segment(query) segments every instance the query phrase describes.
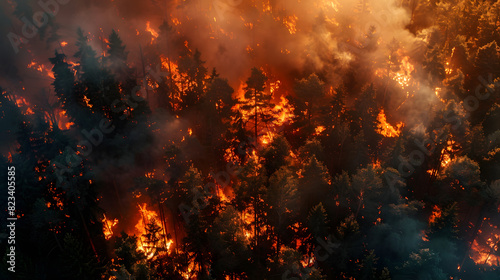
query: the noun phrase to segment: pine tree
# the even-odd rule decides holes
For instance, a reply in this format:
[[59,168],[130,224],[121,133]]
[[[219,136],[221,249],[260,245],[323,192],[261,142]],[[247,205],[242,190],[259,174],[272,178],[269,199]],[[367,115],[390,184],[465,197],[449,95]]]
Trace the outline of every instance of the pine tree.
[[137,245],[137,239],[139,238],[134,235],[131,236],[122,231],[121,235],[116,239],[115,244],[115,254],[117,255],[119,263],[124,266],[127,271],[131,272],[133,265],[145,259],[146,256],[140,251],[138,250]]
[[279,135],[273,139],[273,142],[266,149],[262,151],[262,156],[264,159],[264,167],[267,172],[268,177],[272,175],[276,171],[280,169],[281,167],[290,165],[292,163],[292,159],[290,155],[291,150],[290,145],[284,136]]
[[131,70],[127,65],[128,51],[125,51],[126,47],[116,31],[113,29],[111,34],[109,36],[107,45],[108,49],[107,51],[108,55],[105,59],[107,62],[111,71],[119,81],[124,81],[131,74]]
[[212,254],[212,276],[216,278],[221,278],[224,276],[232,276],[240,275],[248,269],[248,265],[249,253],[247,249],[247,240],[244,234],[242,224],[239,215],[240,215],[232,206],[228,206],[215,220],[212,228],[209,234],[210,237],[209,242]]
[[181,83],[180,90],[180,97],[182,108],[191,108],[199,103],[207,86],[207,76],[208,70],[205,66],[205,61],[201,60],[201,54],[197,49],[193,55],[189,50],[179,60],[178,64]]
[[300,116],[302,111],[306,111],[305,119],[309,127],[314,126],[315,119],[319,116],[319,106],[324,102],[325,92],[324,88],[324,84],[319,78],[316,74],[311,74],[308,78],[297,81],[294,90],[300,103],[296,105],[296,110],[299,114],[295,115]]
[[327,198],[330,190],[330,176],[326,167],[313,156],[304,165],[301,171],[301,177],[299,180],[298,191],[301,202],[300,211],[303,221],[307,220],[307,216],[313,207]]
[[311,232],[314,239],[320,238],[324,240],[327,236],[329,232],[327,222],[327,214],[325,208],[323,207],[323,203],[320,203],[313,207],[310,212],[308,218],[308,228]]
[[281,248],[283,236],[292,223],[292,219],[297,213],[293,210],[297,208],[296,201],[297,203],[297,179],[294,173],[285,166],[283,166],[270,177],[269,189],[268,187],[265,197],[265,201],[268,205],[267,218],[271,226],[273,227],[276,240],[276,259],[278,256]]
[[254,67],[251,71],[251,75],[246,82],[244,100],[240,102],[240,107],[244,112],[250,122],[253,122],[254,138],[257,141],[260,135],[260,130],[269,122],[273,120],[273,117],[270,111],[274,106],[271,102],[272,96],[271,94],[264,91],[267,78],[262,71]]
[[351,112],[351,114],[355,120],[354,124],[358,124],[358,127],[355,127],[351,130],[356,131],[362,130],[369,149],[372,154],[376,154],[378,145],[381,139],[381,135],[377,133],[379,122],[377,117],[379,112],[376,100],[376,90],[373,84],[368,85],[370,86],[365,87],[360,97],[356,101],[354,108],[355,111]]
[[84,114],[80,104],[83,102],[83,95],[78,95],[74,88],[75,86],[75,78],[74,74],[66,60],[66,56],[64,54],[55,52],[55,57],[49,59],[53,66],[52,70],[55,78],[52,84],[59,103],[61,108],[65,110],[67,115],[71,121],[80,126],[82,121],[82,114]]

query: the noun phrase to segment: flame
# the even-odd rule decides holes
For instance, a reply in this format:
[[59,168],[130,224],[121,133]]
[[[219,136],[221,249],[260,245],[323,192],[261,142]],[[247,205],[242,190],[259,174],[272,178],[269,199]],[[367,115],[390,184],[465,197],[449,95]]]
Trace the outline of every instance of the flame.
[[69,121],[69,117],[67,115],[65,110],[59,110],[57,114],[58,118],[58,122],[57,124],[60,130],[67,130],[71,128],[72,125],[74,125],[74,123]]
[[54,79],[55,78],[53,72],[49,69],[51,68],[47,67],[43,64],[39,63],[35,60],[33,59],[27,66],[27,68],[36,70],[37,71],[52,79]]
[[447,146],[441,150],[441,167],[444,168],[447,166],[448,166],[452,159],[451,156],[455,151],[455,147],[453,146],[457,143],[453,140],[448,140],[447,142]]
[[152,28],[150,26],[150,21],[147,21],[146,26],[146,31],[148,31],[152,36],[151,43],[153,43],[156,38],[158,38],[159,35],[157,31],[156,31]]
[[21,112],[25,115],[33,115],[34,113],[31,107],[30,103],[28,103],[24,97],[20,96],[15,96],[16,104],[21,110]]
[[430,217],[429,218],[429,224],[431,224],[435,223],[437,219],[441,217],[442,213],[442,211],[436,204],[433,208],[433,210]]
[[254,228],[255,227],[251,224],[254,222],[254,213],[251,211],[245,211],[242,216],[243,228],[243,233],[247,240],[252,240],[250,239],[254,238],[255,233]]
[[143,202],[142,206],[138,204],[140,211],[140,217],[135,227],[137,235],[139,236],[137,243],[138,250],[142,251],[146,256],[149,259],[153,258],[160,250],[165,250],[169,253],[174,240],[169,239],[167,240],[167,236],[162,236],[157,244],[148,244],[146,235],[147,233],[146,226],[151,223],[154,223],[160,229],[159,233],[163,235],[165,232],[162,224],[156,212],[152,210],[147,209],[147,204]]
[[406,56],[402,58],[400,71],[391,74],[393,80],[397,82],[400,86],[403,90],[404,89],[410,86],[411,82],[412,79],[411,74],[414,70],[414,66],[409,62],[409,56]]
[[86,97],[88,96],[83,96],[84,102],[85,102],[87,107],[91,108],[94,106],[88,102],[91,100],[88,98]]
[[474,262],[478,265],[495,266],[500,266],[500,256],[499,252],[500,238],[500,232],[497,226],[490,223],[486,223],[482,226],[486,225],[488,227],[485,229],[479,230],[479,234],[473,242],[471,247],[471,251],[470,256]]
[[62,41],[61,44],[62,47],[65,47],[68,43],[66,41]]
[[404,125],[402,122],[398,123],[395,127],[388,123],[386,119],[386,116],[383,109],[382,109],[379,114],[378,113],[377,119],[379,122],[378,126],[378,130],[377,132],[385,137],[397,137],[401,134],[401,129]]
[[323,126],[317,126],[315,129],[315,134],[317,135],[321,135],[321,133],[325,130],[327,129]]
[[275,125],[280,126],[291,122],[295,116],[293,112],[294,109],[292,105],[288,102],[285,96],[281,96],[280,99],[280,103],[275,106],[274,108],[275,118],[276,118]]
[[113,232],[112,228],[118,223],[118,219],[111,220],[107,219],[106,215],[104,213],[103,218],[101,221],[103,224],[103,232],[106,240],[108,240],[113,236]]

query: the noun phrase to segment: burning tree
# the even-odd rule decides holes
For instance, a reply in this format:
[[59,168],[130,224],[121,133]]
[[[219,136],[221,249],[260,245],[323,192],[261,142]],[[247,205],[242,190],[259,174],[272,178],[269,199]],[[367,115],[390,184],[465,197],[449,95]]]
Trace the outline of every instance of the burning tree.
[[273,116],[270,111],[275,105],[271,103],[272,95],[264,91],[267,78],[263,72],[256,68],[252,68],[250,77],[247,79],[245,88],[244,99],[240,101],[240,108],[243,110],[245,119],[252,124],[253,131],[255,140],[258,141],[259,137],[262,133],[261,131],[269,122],[273,120]]

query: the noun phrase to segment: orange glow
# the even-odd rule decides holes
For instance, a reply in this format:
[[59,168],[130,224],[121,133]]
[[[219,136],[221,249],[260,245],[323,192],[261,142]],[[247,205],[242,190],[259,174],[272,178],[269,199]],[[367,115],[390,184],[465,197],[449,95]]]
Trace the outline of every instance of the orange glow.
[[52,79],[54,79],[54,75],[52,71],[50,69],[52,68],[48,67],[47,67],[43,64],[37,62],[33,59],[27,66],[27,68],[32,69],[33,69]]
[[412,79],[411,74],[414,70],[414,66],[409,62],[409,58],[410,57],[406,56],[401,60],[402,64],[400,70],[398,72],[391,74],[393,80],[397,82],[401,87],[403,89],[407,88],[410,84]]
[[441,93],[442,89],[440,87],[436,87],[435,90],[435,94],[437,98],[441,100],[441,102],[446,103],[446,100],[441,97]]
[[104,214],[103,218],[101,221],[103,224],[103,232],[106,240],[108,240],[113,236],[113,232],[112,228],[118,223],[118,219],[111,220],[107,219],[106,215]]
[[454,145],[457,143],[453,140],[448,140],[447,142],[447,146],[441,150],[441,167],[444,168],[447,166],[448,166],[452,159],[451,156],[455,151]]
[[68,44],[67,42],[63,41],[62,43],[61,41],[61,46],[64,47]]
[[243,230],[245,236],[248,241],[254,238],[255,233],[254,231],[254,227],[252,224],[254,221],[254,215],[253,211],[245,211],[243,215],[242,214]]
[[33,115],[34,113],[32,109],[31,110],[31,105],[27,102],[25,98],[20,96],[16,96],[15,98],[17,106],[21,109],[21,112],[25,115]]
[[283,22],[284,24],[287,28],[290,34],[294,34],[297,32],[296,23],[297,19],[298,19],[296,15],[291,15],[293,16],[288,16],[283,18]]
[[429,224],[431,224],[435,223],[437,219],[441,217],[442,213],[442,211],[436,204],[433,208],[433,211],[430,217],[429,218]]
[[401,134],[401,129],[404,125],[402,122],[398,123],[395,127],[388,123],[386,119],[386,116],[383,109],[382,109],[378,115],[377,119],[379,122],[378,126],[378,130],[377,132],[385,137],[397,137]]
[[67,130],[71,128],[72,125],[74,125],[74,123],[69,121],[69,117],[67,115],[65,110],[59,110],[58,115],[57,113],[58,118],[58,122],[57,124],[60,130]]
[[85,96],[83,97],[84,101],[85,102],[87,107],[91,108],[94,106],[88,102],[91,100]]
[[[137,246],[140,251],[144,252],[148,259],[152,258],[160,251],[165,250],[169,253],[174,240],[170,239],[166,240],[167,238],[163,236],[165,233],[163,226],[156,212],[152,210],[147,209],[147,204],[143,202],[142,206],[138,204],[140,211],[140,217],[135,227],[136,233],[138,236]],[[149,244],[146,235],[148,233],[146,229],[147,225],[153,223],[160,229],[159,234],[161,235],[157,244]]]
[[150,27],[150,23],[148,20],[146,26],[146,31],[148,31],[152,36],[151,43],[153,43],[155,39],[159,36],[158,32],[154,30],[154,29]]
[[317,135],[321,135],[321,133],[325,130],[327,129],[323,126],[317,126],[315,129],[315,134]]
[[500,241],[500,232],[497,227],[497,226],[490,223],[484,223],[481,231],[480,229],[478,235],[472,244],[470,256],[474,262],[478,265],[493,266],[500,266],[500,257],[498,253]]
[[294,108],[293,107],[287,100],[284,96],[280,96],[280,103],[275,106],[274,110],[276,121],[275,121],[277,126],[281,126],[283,125],[291,122],[295,116],[293,112]]

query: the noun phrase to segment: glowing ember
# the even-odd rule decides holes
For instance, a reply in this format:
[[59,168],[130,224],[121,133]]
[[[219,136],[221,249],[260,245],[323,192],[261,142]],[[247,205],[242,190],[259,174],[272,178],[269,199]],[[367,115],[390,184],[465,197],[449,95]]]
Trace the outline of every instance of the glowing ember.
[[94,106],[88,102],[91,100],[85,96],[83,97],[84,101],[85,102],[87,107],[91,108]]
[[403,123],[401,122],[397,124],[396,123],[396,127],[393,126],[387,122],[386,117],[384,110],[381,110],[377,117],[377,119],[379,122],[378,126],[378,130],[377,132],[385,137],[397,137],[399,136],[401,132],[401,128],[403,127]]
[[293,15],[292,16],[284,17],[283,20],[284,25],[286,26],[290,34],[295,34],[297,31],[296,24],[297,18],[298,20],[297,16]]
[[325,130],[327,129],[323,126],[317,126],[315,129],[315,134],[317,135],[319,135]]
[[437,98],[441,100],[441,102],[446,103],[446,100],[441,97],[441,93],[442,89],[440,87],[436,87],[435,90],[435,94]]

